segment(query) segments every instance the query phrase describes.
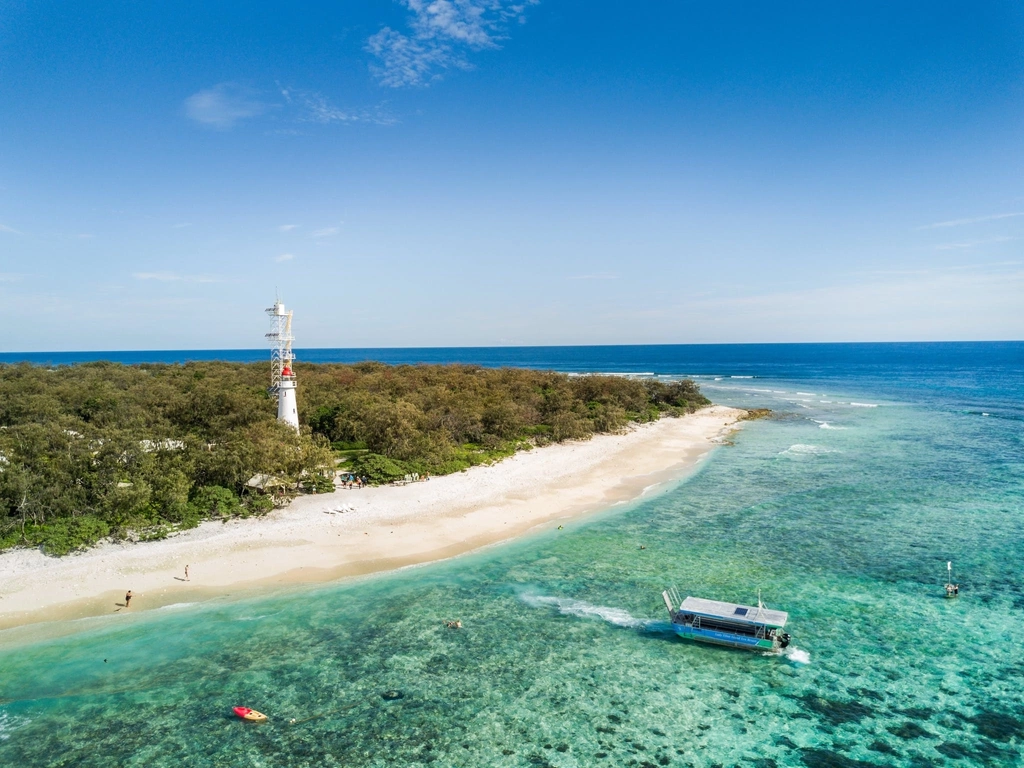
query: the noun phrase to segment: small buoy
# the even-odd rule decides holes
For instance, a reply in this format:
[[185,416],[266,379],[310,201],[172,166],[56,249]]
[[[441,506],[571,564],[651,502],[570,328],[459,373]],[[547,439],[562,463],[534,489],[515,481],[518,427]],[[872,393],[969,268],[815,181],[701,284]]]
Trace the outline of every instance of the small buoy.
[[267,720],[267,716],[264,714],[250,708],[237,706],[233,708],[234,713],[239,717],[245,720],[253,722],[263,722]]

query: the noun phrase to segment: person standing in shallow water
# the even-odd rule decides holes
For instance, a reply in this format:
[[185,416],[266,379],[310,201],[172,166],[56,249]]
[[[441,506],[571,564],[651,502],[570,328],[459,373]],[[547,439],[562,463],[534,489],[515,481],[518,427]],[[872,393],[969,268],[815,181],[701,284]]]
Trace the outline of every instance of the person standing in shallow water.
[[125,596],[125,608],[128,608],[133,595],[131,590],[128,590]]

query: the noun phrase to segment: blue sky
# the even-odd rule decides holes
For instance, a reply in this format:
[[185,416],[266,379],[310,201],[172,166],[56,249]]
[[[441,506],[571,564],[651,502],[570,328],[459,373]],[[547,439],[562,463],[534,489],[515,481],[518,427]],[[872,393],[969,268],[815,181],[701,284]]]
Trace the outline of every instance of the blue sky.
[[258,347],[275,289],[294,310],[299,347],[974,339],[1024,339],[1024,6],[1016,2],[757,3],[434,0],[278,4],[276,3],[0,2],[0,297],[15,323],[2,351]]

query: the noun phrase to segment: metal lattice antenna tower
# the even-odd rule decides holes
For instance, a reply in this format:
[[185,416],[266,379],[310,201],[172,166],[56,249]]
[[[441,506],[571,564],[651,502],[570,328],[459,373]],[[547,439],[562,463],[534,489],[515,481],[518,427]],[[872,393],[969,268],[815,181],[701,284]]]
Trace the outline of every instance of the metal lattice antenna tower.
[[284,306],[278,298],[272,307],[265,310],[271,319],[271,330],[266,335],[271,347],[271,361],[272,365],[271,384],[271,393],[277,398],[282,378],[282,370],[286,367],[290,369],[293,360],[292,345],[294,338],[291,331],[293,311],[286,311]]
[[278,419],[287,423],[298,430],[298,423],[296,399],[296,380],[292,366],[294,359],[292,348],[294,337],[292,333],[292,311],[287,311],[278,297],[273,307],[266,310],[271,319],[271,331],[265,335],[271,346],[271,392],[278,400]]

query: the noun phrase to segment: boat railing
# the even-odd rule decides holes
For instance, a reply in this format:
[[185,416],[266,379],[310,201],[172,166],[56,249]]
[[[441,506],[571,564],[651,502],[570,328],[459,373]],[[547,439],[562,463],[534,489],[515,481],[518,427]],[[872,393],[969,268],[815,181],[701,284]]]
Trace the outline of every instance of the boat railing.
[[757,639],[766,639],[768,630],[765,625],[741,625],[733,624],[727,621],[708,619],[702,621],[702,616],[694,615],[688,623],[693,629],[722,632],[753,637]]
[[681,606],[682,601],[677,590],[675,586],[669,587],[667,591],[673,606],[673,610],[677,611]]

